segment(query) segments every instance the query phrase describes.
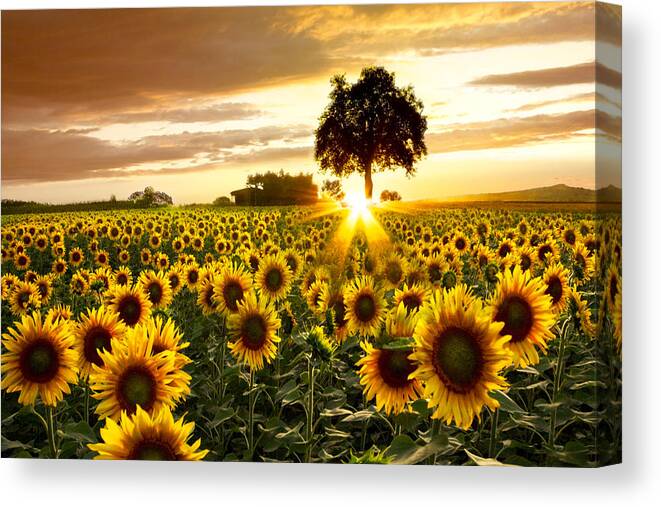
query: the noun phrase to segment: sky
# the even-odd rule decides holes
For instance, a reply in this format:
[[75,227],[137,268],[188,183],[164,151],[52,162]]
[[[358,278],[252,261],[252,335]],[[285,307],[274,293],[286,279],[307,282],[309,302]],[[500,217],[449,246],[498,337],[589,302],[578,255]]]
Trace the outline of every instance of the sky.
[[[4,11],[2,17],[2,198],[58,203],[125,197],[148,185],[170,194],[178,204],[210,201],[245,186],[247,175],[272,170],[314,173],[317,184],[332,176],[320,173],[313,156],[314,131],[328,100],[331,76],[342,73],[355,82],[364,66],[379,65],[395,73],[397,86],[412,85],[427,118],[427,156],[417,164],[416,175],[407,179],[403,170],[374,175],[374,192],[396,188],[405,199],[438,199],[458,195],[523,189],[560,183],[584,187],[621,186],[621,11],[591,2],[510,3],[283,7]],[[347,192],[362,188],[360,176],[352,176],[343,183]]]

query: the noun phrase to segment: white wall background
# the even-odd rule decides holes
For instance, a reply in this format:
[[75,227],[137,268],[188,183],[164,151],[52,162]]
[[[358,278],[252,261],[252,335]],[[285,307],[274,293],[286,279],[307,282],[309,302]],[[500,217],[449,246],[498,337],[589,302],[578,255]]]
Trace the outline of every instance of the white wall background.
[[[624,163],[623,178],[624,200],[624,290],[625,296],[624,465],[597,470],[452,468],[444,467],[355,467],[328,465],[200,464],[68,462],[0,460],[0,503],[10,507],[28,505],[143,505],[176,504],[193,507],[200,505],[309,505],[444,505],[514,505],[555,506],[593,505],[608,506],[658,505],[661,494],[661,338],[659,319],[661,304],[661,256],[660,161],[659,94],[661,90],[659,55],[661,48],[660,3],[649,0],[623,0],[624,32]],[[200,1],[91,0],[63,1],[0,0],[1,9],[24,8],[214,5],[302,4],[307,2],[292,0],[286,2],[250,0]]]

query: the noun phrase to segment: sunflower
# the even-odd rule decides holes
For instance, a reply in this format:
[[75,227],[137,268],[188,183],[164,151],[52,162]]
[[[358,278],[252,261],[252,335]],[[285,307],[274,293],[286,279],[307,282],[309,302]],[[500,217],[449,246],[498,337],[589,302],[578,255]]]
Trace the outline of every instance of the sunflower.
[[622,292],[621,286],[616,295],[615,300],[611,314],[612,319],[614,328],[614,333],[616,340],[617,349],[621,352],[622,350]]
[[[417,379],[409,378],[416,368],[415,364],[410,358],[413,349],[407,348],[390,349],[386,348],[375,348],[367,341],[363,341],[360,346],[366,354],[356,363],[359,367],[360,384],[364,386],[363,391],[368,402],[376,397],[376,410],[382,410],[389,416],[392,412],[395,416],[403,411],[408,403],[419,398],[423,391],[422,383]],[[386,323],[386,328],[389,338],[413,337],[415,325],[411,315],[407,313],[405,306],[402,302],[389,316]]]
[[179,394],[175,396],[175,401],[179,401],[190,393],[189,385],[191,380],[191,376],[182,369],[192,361],[181,352],[191,344],[183,340],[183,336],[173,320],[169,318],[164,322],[160,316],[150,317],[147,322],[143,325],[146,329],[147,336],[153,341],[152,350],[152,355],[157,355],[164,351],[172,351],[175,355],[175,367],[179,370],[179,374],[173,379],[171,385],[177,388]]
[[276,255],[269,255],[263,258],[260,262],[258,270],[255,276],[255,283],[259,292],[261,297],[266,297],[278,301],[286,298],[290,290],[293,277],[284,255],[280,253]]
[[381,289],[376,286],[372,277],[365,275],[354,280],[347,288],[345,295],[345,304],[348,323],[348,330],[350,334],[357,333],[363,337],[374,336],[378,335],[380,328],[385,316],[386,311],[384,295]]
[[384,259],[380,266],[380,272],[382,277],[385,281],[387,287],[391,289],[395,289],[399,287],[406,277],[407,263],[405,259],[392,252]]
[[556,314],[560,314],[565,310],[570,291],[569,280],[569,270],[565,268],[559,263],[555,262],[548,265],[543,274],[543,280],[546,286],[545,293],[551,297],[551,308]]
[[263,299],[259,302],[254,291],[249,291],[238,305],[238,312],[231,315],[228,322],[228,331],[234,341],[228,345],[234,357],[242,363],[246,364],[253,370],[258,370],[264,367],[264,362],[269,363],[277,354],[277,343],[281,340],[276,331],[280,328],[280,321],[272,302]]
[[75,294],[81,295],[87,293],[89,289],[89,281],[82,272],[75,272],[72,277],[69,286],[71,291]]
[[611,312],[615,302],[616,298],[618,294],[621,289],[621,285],[620,278],[617,267],[615,263],[611,263],[608,268],[606,279],[606,290],[605,290],[607,301],[608,307]]
[[450,291],[435,291],[429,303],[422,310],[414,332],[415,349],[410,358],[417,363],[417,368],[409,377],[424,382],[424,397],[428,399],[428,406],[434,410],[431,418],[442,419],[447,423],[453,423],[466,430],[477,415],[480,420],[482,407],[486,406],[493,410],[499,406],[499,402],[489,395],[490,391],[507,389],[507,383],[499,373],[511,363],[511,355],[505,347],[508,338],[499,334],[502,324],[494,323],[480,301],[476,299],[466,307],[464,295],[467,289],[458,286]]
[[57,320],[70,320],[73,314],[70,305],[57,304],[48,310],[46,315],[46,319]]
[[334,337],[338,343],[342,343],[348,337],[348,321],[346,317],[345,300],[344,292],[342,288],[336,289],[332,288],[330,284],[324,284],[319,299],[319,309],[322,314],[326,314],[327,312],[331,312],[333,321]]
[[586,337],[590,338],[594,338],[596,333],[596,327],[592,320],[592,315],[586,300],[581,297],[581,295],[574,286],[570,290],[568,306],[569,308],[569,314],[573,320],[575,328],[581,330]]
[[1,280],[1,293],[2,299],[8,298],[12,292],[17,283],[21,280],[14,274],[9,273],[2,275]]
[[15,266],[19,270],[27,270],[31,263],[30,257],[24,252],[20,252],[14,259]]
[[152,270],[146,270],[141,273],[139,278],[137,284],[143,291],[155,309],[167,308],[172,303],[172,291],[170,287],[169,281],[165,274],[161,271],[156,272]]
[[42,319],[38,311],[29,316],[25,315],[6,333],[2,335],[2,343],[6,350],[2,353],[1,360],[2,381],[0,386],[8,392],[20,392],[18,402],[24,405],[33,405],[38,394],[45,405],[54,406],[67,394],[71,393],[69,385],[77,382],[77,354],[73,347],[74,339],[67,321],[63,320]]
[[79,357],[78,366],[81,378],[87,379],[92,368],[92,364],[99,366],[103,365],[99,352],[103,350],[111,351],[116,340],[121,340],[125,333],[126,329],[118,314],[109,310],[104,305],[96,309],[88,309],[86,314],[81,315],[79,321],[74,328],[75,344]]
[[429,298],[431,291],[427,285],[419,283],[415,283],[410,286],[406,283],[402,289],[397,289],[394,294],[394,307],[397,308],[402,302],[408,313],[416,312],[422,307]]
[[115,286],[111,291],[109,295],[108,305],[110,309],[119,314],[120,319],[127,325],[131,327],[141,323],[145,322],[151,311],[152,304],[151,303],[141,288],[137,286],[130,287],[126,286]]
[[228,265],[221,269],[220,274],[214,279],[213,298],[217,306],[218,311],[226,316],[238,312],[238,304],[243,301],[245,295],[252,287],[252,277],[241,265]]
[[590,279],[594,275],[595,269],[595,260],[593,255],[591,255],[585,244],[579,241],[574,246],[572,250],[572,271],[574,278],[580,282],[584,282]]
[[62,275],[66,272],[68,268],[67,264],[65,260],[61,258],[59,258],[54,261],[53,261],[51,269],[52,272],[57,275]]
[[218,304],[214,298],[214,282],[215,276],[201,281],[198,287],[197,304],[202,310],[203,315],[212,315],[218,311]]
[[70,250],[69,255],[69,263],[73,266],[79,266],[83,262],[85,258],[83,253],[81,249],[77,247],[75,247]]
[[122,412],[119,424],[111,419],[106,419],[105,426],[100,431],[103,442],[95,444],[88,444],[89,448],[98,454],[94,459],[124,460],[194,461],[203,459],[207,454],[208,450],[199,450],[200,439],[191,444],[187,443],[190,438],[195,426],[193,422],[184,423],[184,416],[175,421],[170,410],[163,408],[156,411],[151,415],[143,410],[138,406],[135,414],[131,415]]
[[185,266],[184,269],[184,280],[186,285],[188,286],[189,290],[194,290],[197,286],[200,280],[200,272],[199,267],[196,263],[192,263]]
[[25,315],[34,310],[40,308],[41,304],[39,289],[35,284],[22,281],[17,281],[13,286],[9,299],[11,310],[14,315]]
[[115,283],[119,285],[125,286],[129,286],[132,284],[133,280],[132,274],[130,269],[128,266],[122,265],[115,271],[114,275]]
[[100,401],[95,411],[102,418],[108,417],[116,421],[123,411],[133,414],[138,406],[151,413],[164,407],[173,408],[175,404],[188,390],[189,377],[177,367],[176,353],[167,349],[157,354],[153,353],[154,337],[149,335],[149,326],[138,325],[127,330],[124,340],[113,343],[112,351],[99,351],[103,366],[93,364],[89,379],[94,398]]
[[539,362],[538,348],[545,353],[547,346],[547,340],[552,339],[553,335],[550,330],[555,321],[552,309],[552,301],[551,296],[545,294],[546,287],[541,278],[531,278],[529,272],[524,272],[517,266],[512,270],[508,270],[498,275],[499,283],[490,301],[490,305],[493,319],[504,324],[500,331],[501,336],[508,336],[509,340],[506,345],[512,352],[515,366],[525,367],[530,364],[535,364]]
[[329,285],[329,282],[324,280],[315,280],[309,288],[304,294],[309,308],[317,315],[321,315],[321,309],[320,305],[322,294],[327,286]]

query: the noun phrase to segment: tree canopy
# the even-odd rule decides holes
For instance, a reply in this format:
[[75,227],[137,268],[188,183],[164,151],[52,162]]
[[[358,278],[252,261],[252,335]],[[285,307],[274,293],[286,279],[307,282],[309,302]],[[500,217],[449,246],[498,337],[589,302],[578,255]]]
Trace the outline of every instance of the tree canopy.
[[293,205],[310,204],[318,201],[318,187],[314,184],[312,174],[299,173],[298,175],[292,175],[280,170],[278,173],[270,171],[263,173],[259,173],[248,176],[246,185],[250,188],[260,189],[257,205]]
[[426,118],[423,114],[423,103],[417,99],[411,86],[397,87],[395,83],[395,75],[382,67],[368,67],[363,69],[357,83],[349,84],[344,75],[336,75],[331,79],[332,89],[329,96],[330,101],[320,119],[319,125],[315,132],[315,157],[322,171],[327,171],[340,178],[355,172],[364,175],[366,198],[371,199],[373,190],[372,173],[403,168],[408,176],[415,173],[415,163],[428,152],[423,138],[427,128]]

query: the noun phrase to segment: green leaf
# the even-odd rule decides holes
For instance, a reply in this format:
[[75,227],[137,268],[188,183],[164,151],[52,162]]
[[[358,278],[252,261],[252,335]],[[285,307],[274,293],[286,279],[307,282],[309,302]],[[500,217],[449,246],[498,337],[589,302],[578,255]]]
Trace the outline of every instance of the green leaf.
[[502,412],[513,413],[519,413],[524,414],[527,412],[523,409],[513,400],[505,393],[501,391],[496,391],[491,393],[491,397],[497,400],[500,404],[500,409]]
[[465,449],[464,450],[468,456],[476,465],[483,466],[516,466],[514,465],[509,465],[501,462],[496,459],[490,458],[484,458],[476,455]]
[[427,444],[421,446],[417,444],[407,435],[400,435],[395,438],[386,452],[387,455],[394,458],[391,463],[404,465],[415,464],[420,462],[446,448],[448,444],[448,436],[444,433],[437,435]]
[[371,418],[375,414],[374,410],[370,408],[365,410],[358,411],[342,419],[340,422],[360,422],[365,421]]
[[95,432],[86,421],[81,421],[77,423],[71,423],[64,425],[62,432],[62,437],[71,439],[84,444],[97,442],[97,438]]

